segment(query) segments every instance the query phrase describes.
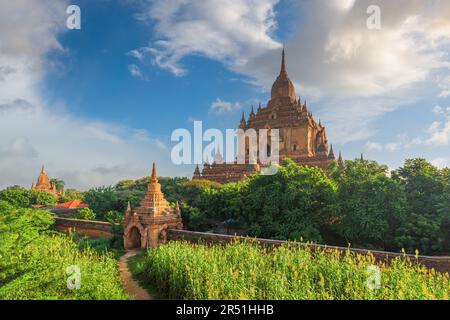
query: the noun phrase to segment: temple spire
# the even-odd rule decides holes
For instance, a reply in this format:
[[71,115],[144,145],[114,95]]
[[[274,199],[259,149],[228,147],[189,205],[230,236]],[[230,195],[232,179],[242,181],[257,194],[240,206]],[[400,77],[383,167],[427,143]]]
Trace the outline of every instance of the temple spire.
[[41,170],[41,174],[46,174],[45,167],[45,166],[43,163]]
[[287,71],[285,61],[285,48],[283,45],[282,56],[281,69],[280,74],[287,74]]
[[157,177],[156,170],[156,166],[155,162],[153,162],[152,173],[152,174],[151,178],[153,183],[154,183],[158,182]]
[[330,151],[328,157],[330,160],[334,160],[335,158],[334,152],[333,150],[333,146],[331,143]]

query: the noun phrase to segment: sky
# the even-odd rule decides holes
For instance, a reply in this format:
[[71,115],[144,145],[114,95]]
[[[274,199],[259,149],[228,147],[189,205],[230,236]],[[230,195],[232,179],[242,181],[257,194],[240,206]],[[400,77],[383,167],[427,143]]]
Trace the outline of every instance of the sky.
[[[445,0],[369,0],[95,0],[17,0],[0,2],[0,188],[11,185],[31,186],[38,176],[41,165],[45,164],[49,176],[65,180],[67,188],[86,189],[150,175],[152,161],[156,161],[159,176],[192,176],[193,165],[173,165],[169,154],[176,143],[171,141],[171,133],[180,127],[193,131],[193,121],[202,120],[204,128],[233,129],[237,127],[243,111],[248,115],[253,105],[266,104],[270,96],[270,88],[279,72],[281,48],[285,45],[288,71],[298,95],[307,100],[310,112],[326,126],[329,142],[349,160],[363,155],[395,169],[408,158],[422,157],[439,167],[450,166],[450,2]],[[81,10],[81,30],[67,29],[68,5],[78,5]],[[367,22],[373,12],[367,12],[371,4],[380,7],[380,28],[367,28]]]

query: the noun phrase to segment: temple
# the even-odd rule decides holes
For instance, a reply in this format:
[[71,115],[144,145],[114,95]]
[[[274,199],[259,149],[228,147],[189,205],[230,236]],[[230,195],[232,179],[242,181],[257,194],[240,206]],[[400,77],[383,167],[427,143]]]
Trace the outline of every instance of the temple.
[[[325,170],[331,162],[335,160],[333,148],[328,141],[326,131],[320,120],[316,121],[306,102],[296,98],[295,88],[287,73],[285,52],[283,48],[281,63],[281,70],[271,89],[271,98],[265,107],[259,106],[256,112],[252,109],[248,119],[243,113],[239,128],[245,130],[254,129],[259,137],[259,130],[266,129],[270,136],[270,129],[279,129],[278,147],[279,151],[279,162],[288,157],[300,165],[315,167]],[[249,160],[248,140],[245,144],[245,164],[231,163],[224,163],[220,154],[216,156],[211,164],[207,161],[204,165],[202,170],[197,166],[194,173],[193,179],[203,179],[223,183],[242,181],[249,176],[258,172],[265,166],[261,164],[258,151],[254,165]],[[268,138],[267,154],[270,154],[271,146]]]
[[58,192],[55,184],[50,182],[50,180],[46,173],[44,165],[43,164],[39,177],[38,177],[36,185],[34,184],[33,183],[31,189],[33,190],[47,192],[53,194],[57,196],[61,196]]
[[154,162],[153,165],[151,179],[147,186],[147,190],[145,195],[140,204],[134,211],[129,203],[123,220],[124,232],[124,245],[125,249],[156,247],[157,245],[166,241],[166,229],[181,229],[182,225],[181,212],[177,202],[176,208],[171,207],[161,191],[161,186],[158,181],[156,173],[156,166]]

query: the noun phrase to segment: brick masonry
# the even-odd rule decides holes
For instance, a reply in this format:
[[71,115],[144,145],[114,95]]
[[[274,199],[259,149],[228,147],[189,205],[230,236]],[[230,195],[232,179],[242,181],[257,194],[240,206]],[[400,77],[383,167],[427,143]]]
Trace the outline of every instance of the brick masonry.
[[97,221],[84,220],[74,219],[67,218],[55,217],[55,227],[58,231],[67,233],[70,230],[80,235],[86,236],[92,238],[110,238],[114,236],[111,224],[107,222]]

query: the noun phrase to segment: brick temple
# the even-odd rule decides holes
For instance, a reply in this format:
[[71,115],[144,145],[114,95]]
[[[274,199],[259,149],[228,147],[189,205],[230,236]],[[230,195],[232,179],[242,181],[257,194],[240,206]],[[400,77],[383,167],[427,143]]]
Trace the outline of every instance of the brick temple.
[[58,192],[55,184],[51,182],[49,178],[46,173],[45,166],[43,165],[39,176],[36,184],[33,183],[31,188],[32,190],[41,191],[53,194],[57,196],[61,196]]
[[147,186],[147,190],[145,195],[141,202],[139,207],[132,209],[129,203],[123,220],[124,232],[124,245],[125,249],[156,247],[158,244],[166,242],[166,229],[179,229],[183,228],[180,209],[177,203],[175,208],[171,207],[161,191],[161,186],[158,182],[155,163],[153,164],[151,179]]
[[[253,107],[248,119],[243,113],[239,128],[244,130],[253,129],[259,134],[259,130],[264,129],[268,130],[269,134],[271,129],[279,129],[279,161],[288,157],[298,164],[313,167],[318,167],[325,171],[330,163],[335,160],[333,149],[328,140],[325,128],[320,121],[316,121],[306,102],[296,97],[295,88],[288,75],[285,56],[285,52],[283,48],[280,72],[272,87],[271,98],[265,107],[259,106],[255,113]],[[203,179],[223,183],[240,181],[260,171],[264,167],[259,159],[253,164],[247,160],[245,164],[231,163],[224,163],[222,157],[219,152],[214,158],[211,164],[207,160],[201,171],[198,165],[194,172],[193,179]],[[248,146],[246,145],[245,156],[248,160]],[[341,153],[338,161],[342,161]],[[268,151],[271,145],[267,145]]]

